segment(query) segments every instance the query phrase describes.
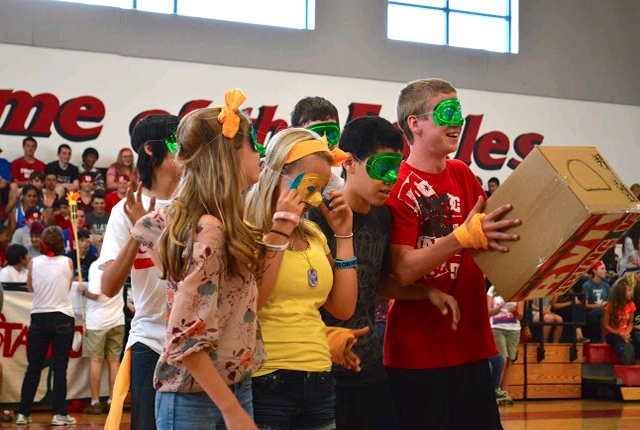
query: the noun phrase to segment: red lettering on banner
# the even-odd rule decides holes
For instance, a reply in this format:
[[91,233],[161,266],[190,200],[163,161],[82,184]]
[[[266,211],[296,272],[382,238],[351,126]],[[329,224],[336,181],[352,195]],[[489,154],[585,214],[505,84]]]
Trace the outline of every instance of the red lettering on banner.
[[509,139],[504,133],[496,131],[492,131],[480,137],[476,143],[474,149],[474,158],[478,167],[484,170],[500,170],[505,163],[506,157],[494,158],[491,156],[495,154],[502,155],[506,155],[509,150]]
[[[10,135],[32,135],[38,137],[49,137],[51,134],[51,126],[56,116],[59,106],[59,100],[53,95],[48,93],[44,93],[33,96],[25,91],[0,90],[0,116],[8,105],[10,109],[4,123],[0,128],[0,133]],[[26,121],[32,110],[36,109],[31,121],[27,126]]]
[[[20,323],[8,323],[4,314],[0,314],[0,343],[2,346],[2,355],[5,357],[13,357],[18,347],[23,345],[26,347],[28,343],[28,327]],[[18,332],[15,341],[13,340],[14,332]]]
[[267,138],[281,130],[288,128],[288,125],[286,121],[281,119],[274,119],[275,113],[277,109],[277,105],[275,106],[263,106],[258,109],[259,113],[257,118],[255,121],[255,125],[258,142],[263,144],[268,140]]
[[105,106],[99,99],[88,96],[82,96],[65,102],[60,108],[57,116],[55,122],[56,129],[61,136],[66,139],[75,142],[80,142],[97,139],[102,129],[102,125],[91,128],[84,128],[80,127],[79,122],[88,122],[99,123],[105,118]]
[[354,102],[348,105],[349,113],[345,124],[357,118],[364,116],[379,116],[381,109],[382,105],[376,104],[370,104]]
[[[536,145],[540,145],[544,138],[541,134],[535,133],[526,133],[517,137],[513,143],[514,149],[517,155],[523,159],[531,152]],[[515,169],[521,162],[511,157],[507,164],[511,169]]]
[[198,100],[193,100],[186,103],[182,107],[178,115],[181,119],[187,114],[195,110],[208,107],[212,102],[211,100],[206,100],[200,99]]

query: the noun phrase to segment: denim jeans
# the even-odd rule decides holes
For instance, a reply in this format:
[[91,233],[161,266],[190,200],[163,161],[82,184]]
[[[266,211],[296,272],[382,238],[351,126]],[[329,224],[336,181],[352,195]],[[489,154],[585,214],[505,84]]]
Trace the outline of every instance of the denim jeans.
[[131,415],[131,430],[156,430],[155,407],[155,400],[156,392],[153,386],[153,380],[155,368],[160,355],[143,343],[137,342],[132,347],[131,378],[131,394],[132,398]]
[[253,402],[255,422],[260,430],[300,430],[304,429],[323,430],[335,429],[335,406],[336,402],[335,387],[335,378],[328,372],[311,372],[284,370],[279,370],[263,376],[253,378]]
[[[209,429],[222,430],[226,429],[222,413],[205,392],[193,393],[179,393],[157,392],[155,406],[157,421],[157,429],[162,430],[186,430]],[[253,414],[252,402],[251,378],[229,387],[234,393],[240,404],[252,418]]]
[[503,369],[504,369],[505,359],[502,355],[498,353],[488,359],[490,367],[493,385],[494,389],[500,389],[500,385],[502,373]]
[[67,389],[67,370],[74,332],[74,318],[60,312],[52,312],[50,313],[36,313],[31,315],[31,322],[29,327],[27,352],[28,366],[24,378],[21,393],[21,404],[18,412],[26,416],[30,415],[33,402],[40,380],[45,361],[46,355],[50,342],[52,346],[53,358],[52,366],[53,372],[53,415],[67,415],[67,405],[66,401]]

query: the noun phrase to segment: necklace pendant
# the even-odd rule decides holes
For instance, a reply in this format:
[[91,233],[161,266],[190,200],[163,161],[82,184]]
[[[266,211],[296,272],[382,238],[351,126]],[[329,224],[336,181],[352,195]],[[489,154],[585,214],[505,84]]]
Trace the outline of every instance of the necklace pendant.
[[308,283],[310,287],[317,287],[318,285],[318,275],[317,270],[313,268],[309,268],[307,273],[308,277]]

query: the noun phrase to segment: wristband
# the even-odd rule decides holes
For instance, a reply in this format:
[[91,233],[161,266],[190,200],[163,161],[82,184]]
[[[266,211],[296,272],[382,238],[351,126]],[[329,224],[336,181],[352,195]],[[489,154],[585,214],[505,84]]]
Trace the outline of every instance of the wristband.
[[269,231],[272,233],[277,234],[284,237],[288,239],[291,237],[283,232],[273,229]]
[[298,225],[300,221],[300,216],[290,212],[286,212],[280,211],[281,212],[276,212],[273,216],[272,220],[275,221],[280,219],[285,220],[291,221]]
[[266,247],[268,251],[278,252],[287,250],[289,246],[290,242],[288,240],[288,242],[282,245],[274,245],[266,243],[265,244]]
[[357,257],[353,257],[353,258],[346,260],[336,259],[334,260],[336,269],[345,269],[356,268],[357,264]]
[[464,224],[456,228],[453,232],[454,235],[463,248],[469,248],[480,249],[478,248],[488,249],[488,241],[482,227],[482,219],[486,216],[482,212],[474,215],[469,223],[469,228]]
[[348,235],[338,235],[334,234],[334,237],[337,239],[348,239],[353,237],[353,232],[352,232]]

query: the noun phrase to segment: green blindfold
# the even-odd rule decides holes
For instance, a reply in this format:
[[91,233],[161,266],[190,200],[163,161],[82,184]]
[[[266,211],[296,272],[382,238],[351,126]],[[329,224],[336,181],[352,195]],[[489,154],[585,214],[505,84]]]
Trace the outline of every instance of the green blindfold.
[[[389,184],[393,184],[397,181],[399,168],[402,160],[402,153],[392,153],[384,152],[374,154],[369,157],[366,162],[366,169],[367,173],[372,179],[381,181]],[[364,161],[358,160],[358,161],[362,162]]]
[[464,119],[462,115],[461,105],[459,99],[455,98],[452,98],[443,100],[436,105],[432,112],[434,122],[440,126],[462,126],[464,122]]
[[310,126],[306,128],[316,133],[321,137],[326,136],[329,149],[339,143],[340,135],[340,129],[337,123],[331,122],[321,123]]
[[261,144],[259,144],[257,138],[257,133],[252,123],[250,126],[250,140],[252,144],[255,151],[259,153],[261,158],[264,158],[266,155],[266,151],[265,147]]

